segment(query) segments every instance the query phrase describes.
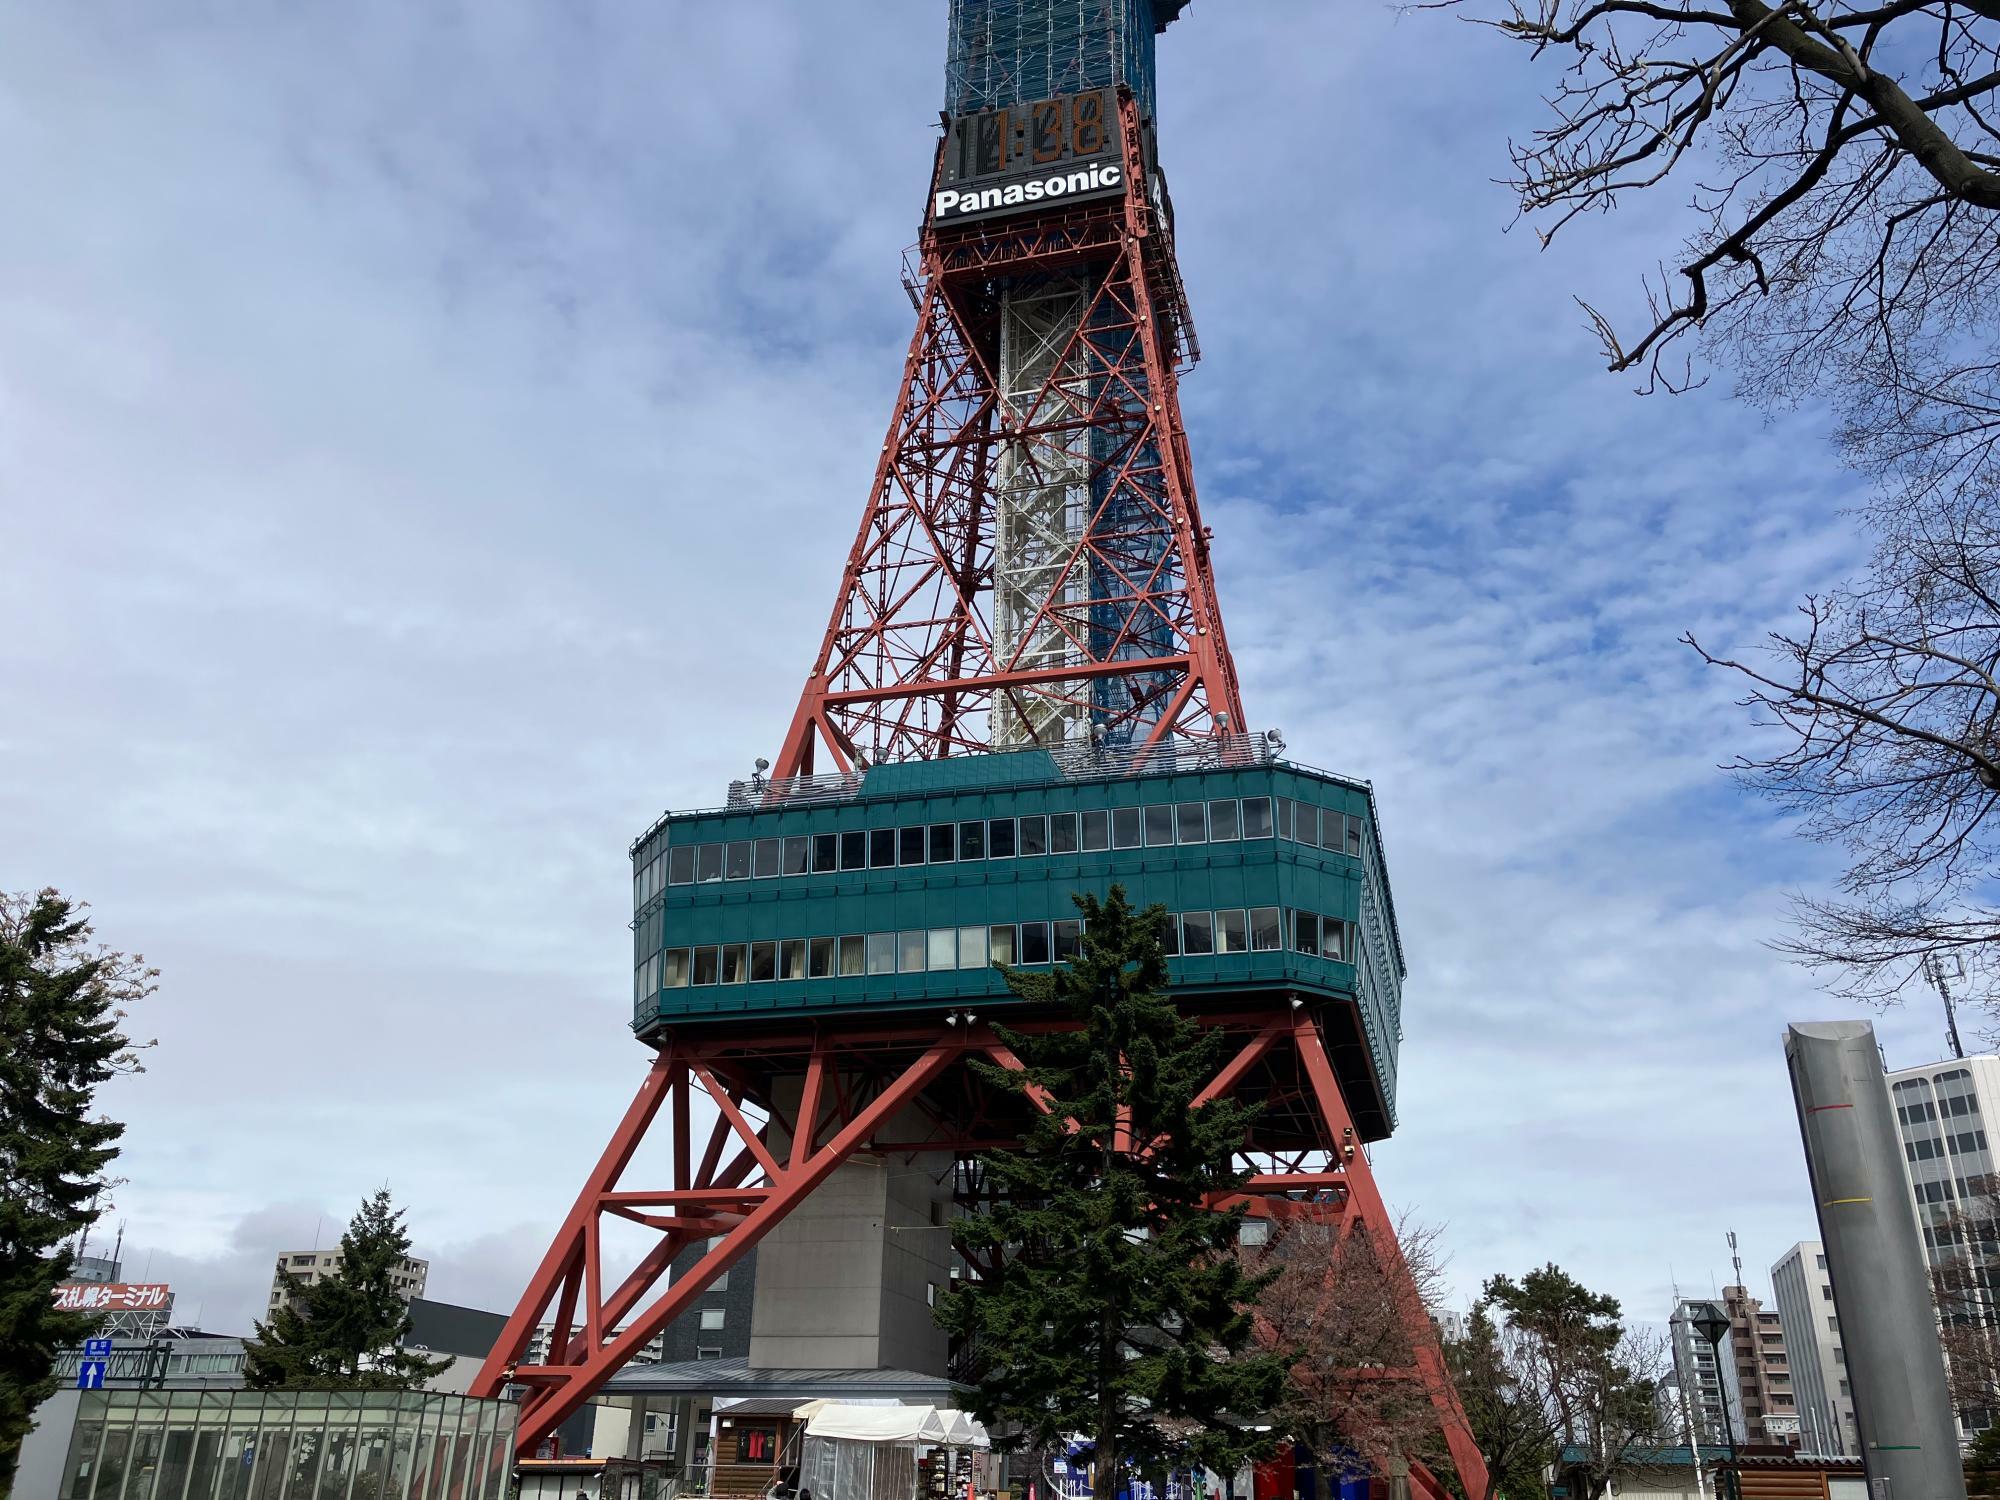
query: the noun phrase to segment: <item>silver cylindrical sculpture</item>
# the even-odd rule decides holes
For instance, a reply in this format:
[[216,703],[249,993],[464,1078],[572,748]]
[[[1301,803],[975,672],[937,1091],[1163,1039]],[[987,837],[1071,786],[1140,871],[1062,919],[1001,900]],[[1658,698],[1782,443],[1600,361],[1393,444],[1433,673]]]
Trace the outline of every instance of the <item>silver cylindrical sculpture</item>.
[[1815,1201],[1871,1496],[1894,1500],[1961,1500],[1967,1492],[1934,1313],[1929,1270],[1914,1216],[1887,1082],[1871,1024],[1859,1021],[1792,1024],[1785,1046]]

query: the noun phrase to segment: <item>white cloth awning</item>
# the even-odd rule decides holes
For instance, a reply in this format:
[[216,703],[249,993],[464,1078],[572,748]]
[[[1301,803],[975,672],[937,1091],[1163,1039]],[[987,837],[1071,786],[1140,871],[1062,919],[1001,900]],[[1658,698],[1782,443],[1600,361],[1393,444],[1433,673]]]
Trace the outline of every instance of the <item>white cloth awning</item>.
[[884,1443],[911,1442],[942,1443],[950,1442],[950,1428],[943,1415],[933,1406],[864,1407],[834,1403],[817,1404],[819,1408],[808,1415],[807,1436]]

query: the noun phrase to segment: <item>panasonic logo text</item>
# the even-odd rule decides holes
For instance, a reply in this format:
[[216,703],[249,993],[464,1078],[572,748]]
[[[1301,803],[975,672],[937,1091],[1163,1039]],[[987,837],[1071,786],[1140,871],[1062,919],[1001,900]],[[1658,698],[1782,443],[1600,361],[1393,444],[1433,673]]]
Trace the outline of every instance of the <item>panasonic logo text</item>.
[[987,212],[1116,188],[1123,184],[1123,167],[1115,162],[1059,173],[1043,178],[980,189],[941,189],[934,196],[934,220]]

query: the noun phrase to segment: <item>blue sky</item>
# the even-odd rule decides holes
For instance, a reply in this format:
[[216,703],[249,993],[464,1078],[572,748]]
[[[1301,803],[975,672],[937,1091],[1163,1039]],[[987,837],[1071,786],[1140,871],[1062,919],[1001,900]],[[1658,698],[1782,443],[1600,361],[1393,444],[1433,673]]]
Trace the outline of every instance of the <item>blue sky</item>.
[[[240,1329],[261,1301],[271,1253],[336,1228],[385,1179],[405,1203],[437,1297],[495,1307],[509,1303],[645,1066],[628,1033],[628,840],[666,806],[708,805],[784,732],[850,541],[910,330],[898,258],[917,230],[942,87],[943,3],[489,4],[0,6],[0,692],[0,884],[57,886],[93,902],[102,937],[166,971],[136,1028],[160,1045],[107,1102],[130,1126],[119,1201],[131,1274],[173,1280],[207,1326]],[[1203,0],[1161,42],[1161,138],[1205,360],[1183,388],[1199,480],[1251,720],[1282,727],[1296,755],[1376,782],[1410,960],[1400,1133],[1375,1155],[1391,1203],[1446,1227],[1458,1287],[1553,1258],[1646,1317],[1727,1276],[1724,1230],[1740,1232],[1752,1281],[1813,1226],[1779,1046],[1784,1021],[1845,1013],[1767,950],[1790,890],[1822,886],[1834,865],[1714,770],[1749,734],[1724,679],[1696,667],[1678,634],[1741,650],[1861,555],[1843,510],[1859,498],[1810,410],[1766,424],[1717,383],[1688,399],[1641,399],[1603,369],[1571,294],[1636,311],[1639,273],[1679,242],[1678,193],[1572,226],[1552,250],[1510,223],[1504,140],[1534,123],[1543,76],[1489,32],[1388,7]],[[1882,1022],[1892,1063],[1936,1056],[1943,1026],[1927,1011]]]

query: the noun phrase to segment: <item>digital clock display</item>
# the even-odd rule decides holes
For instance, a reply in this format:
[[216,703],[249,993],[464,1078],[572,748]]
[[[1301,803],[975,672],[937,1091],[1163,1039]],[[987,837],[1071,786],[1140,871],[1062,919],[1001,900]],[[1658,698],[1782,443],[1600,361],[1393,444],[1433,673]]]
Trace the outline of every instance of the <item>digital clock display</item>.
[[981,218],[1047,205],[1049,201],[1122,194],[1125,186],[1114,92],[1105,89],[962,116],[952,121],[946,142],[940,186],[933,203],[933,222]]

